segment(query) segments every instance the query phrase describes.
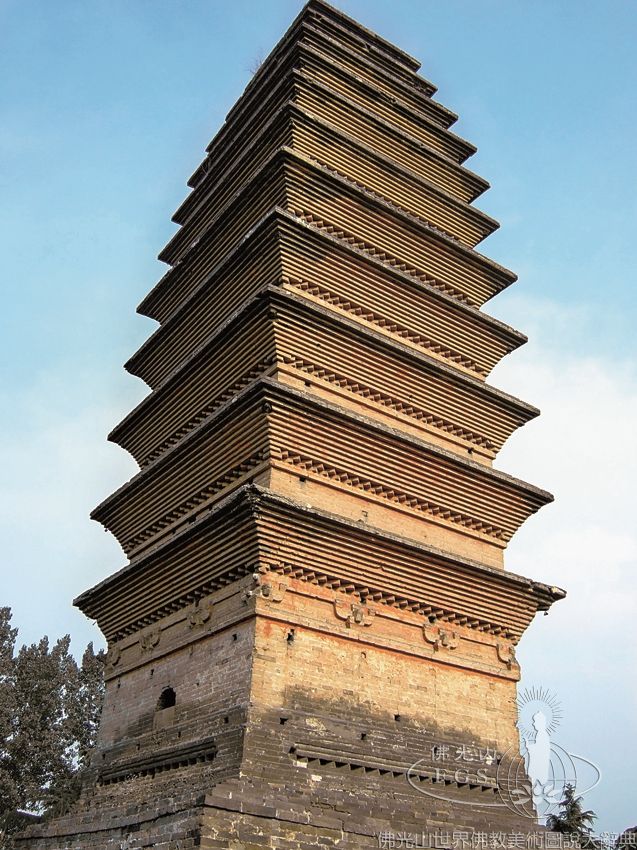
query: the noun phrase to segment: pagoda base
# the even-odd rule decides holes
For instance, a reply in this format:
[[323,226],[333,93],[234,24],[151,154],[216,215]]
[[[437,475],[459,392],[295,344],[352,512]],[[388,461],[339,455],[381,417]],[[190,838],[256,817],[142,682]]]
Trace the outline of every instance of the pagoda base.
[[[475,807],[469,801],[469,794],[461,803],[428,798],[405,783],[378,778],[347,777],[341,788],[323,796],[318,789],[302,795],[282,781],[254,782],[248,779],[235,779],[220,784],[185,808],[177,802],[164,799],[151,808],[131,804],[117,812],[91,808],[27,830],[16,841],[16,847],[31,850],[70,850],[75,847],[90,850],[128,850],[157,847],[167,850],[185,850],[196,847],[253,850],[260,848],[283,850],[308,850],[317,848],[380,848],[411,847],[436,849],[486,846],[483,841],[499,841],[498,847],[515,846],[523,835],[524,846],[542,846],[537,834],[545,831],[532,820],[519,815],[503,806],[490,810],[482,806],[477,798]],[[328,778],[326,770],[321,774],[311,774],[316,785]]]
[[55,850],[159,847],[183,850],[192,847],[297,849],[323,847],[364,848],[402,845],[396,836],[417,835],[418,847],[466,847],[473,832],[511,836],[536,832],[536,821],[510,805],[511,765],[524,785],[515,724],[518,669],[508,641],[478,625],[432,619],[432,615],[367,597],[339,580],[289,567],[288,573],[264,570],[246,575],[112,645],[106,670],[107,690],[98,745],[79,801],[70,815],[28,829],[16,842],[23,850]]

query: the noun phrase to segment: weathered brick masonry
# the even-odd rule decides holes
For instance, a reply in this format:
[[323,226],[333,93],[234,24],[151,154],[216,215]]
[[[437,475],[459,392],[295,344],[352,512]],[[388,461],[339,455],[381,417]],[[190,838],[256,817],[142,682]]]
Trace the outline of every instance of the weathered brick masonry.
[[67,816],[24,833],[18,845],[43,850],[78,848],[371,848],[382,832],[527,831],[535,827],[511,806],[511,765],[519,770],[516,723],[517,642],[538,610],[546,611],[564,592],[504,570],[503,549],[522,522],[551,499],[549,494],[492,468],[503,442],[538,411],[484,382],[493,366],[526,338],[482,311],[481,306],[516,278],[475,249],[498,225],[471,204],[489,185],[462,164],[476,149],[450,130],[456,116],[433,99],[434,86],[416,74],[419,63],[320,0],[310,0],[227,117],[190,182],[192,192],[174,216],[180,228],[161,255],[170,268],[139,307],[160,326],[126,366],[153,390],[109,436],[137,459],[141,470],[92,514],[118,537],[130,563],[75,601],[108,638],[107,691],[97,748],[78,804]]

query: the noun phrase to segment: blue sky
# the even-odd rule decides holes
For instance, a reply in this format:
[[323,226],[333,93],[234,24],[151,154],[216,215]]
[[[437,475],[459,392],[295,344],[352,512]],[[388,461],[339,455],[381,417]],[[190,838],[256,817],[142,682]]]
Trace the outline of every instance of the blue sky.
[[[518,272],[521,281],[486,308],[527,333],[532,341],[495,370],[493,382],[542,407],[543,416],[511,439],[497,465],[554,491],[558,501],[527,523],[509,548],[508,568],[567,587],[570,597],[532,627],[520,651],[525,685],[542,684],[557,695],[565,709],[558,743],[599,763],[604,778],[586,802],[599,813],[601,829],[618,830],[637,823],[632,772],[637,749],[636,614],[634,575],[637,559],[633,483],[637,475],[634,431],[637,408],[635,263],[637,88],[637,2],[626,0],[342,0],[342,9],[421,59],[424,75],[439,85],[439,99],[461,116],[455,129],[480,148],[468,164],[493,184],[478,205],[503,225],[483,246],[484,252]],[[87,518],[91,508],[135,470],[131,459],[104,439],[108,431],[145,393],[144,386],[120,367],[153,329],[153,322],[135,315],[135,306],[163,272],[156,256],[175,229],[169,218],[186,194],[185,183],[224,116],[301,5],[291,0],[217,2],[0,0],[0,211],[4,304],[0,318],[2,427],[0,517],[3,551],[1,602],[12,606],[22,641],[71,632],[76,649],[98,633],[69,603],[73,596],[123,564],[117,543]]]

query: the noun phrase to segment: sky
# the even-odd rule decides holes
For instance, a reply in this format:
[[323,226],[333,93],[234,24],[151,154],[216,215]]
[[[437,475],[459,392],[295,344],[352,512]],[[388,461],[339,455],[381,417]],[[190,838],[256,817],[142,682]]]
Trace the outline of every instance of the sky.
[[[461,116],[454,129],[480,149],[467,163],[493,186],[476,204],[502,224],[480,249],[518,274],[519,282],[485,306],[487,311],[527,333],[531,341],[496,368],[490,382],[542,408],[542,416],[511,437],[496,466],[552,491],[557,501],[527,522],[508,547],[507,568],[567,589],[568,597],[532,624],[517,653],[524,672],[521,688],[544,687],[561,702],[563,717],[556,738],[561,746],[598,764],[603,779],[584,801],[598,813],[597,829],[614,832],[637,824],[634,766],[637,754],[636,596],[637,536],[635,517],[637,378],[635,266],[637,89],[637,0],[341,0],[340,8],[423,61],[422,73],[439,87],[437,98]],[[121,366],[153,330],[153,321],[135,314],[135,307],[164,271],[155,257],[176,229],[169,219],[186,194],[186,181],[231,105],[301,7],[297,0],[125,0],[0,0],[0,226],[3,308],[0,315],[0,474],[1,604],[11,605],[22,642],[71,633],[76,653],[90,640],[103,645],[97,628],[72,607],[72,598],[125,563],[117,542],[87,517],[92,508],[136,471],[132,459],[105,436],[148,390]]]

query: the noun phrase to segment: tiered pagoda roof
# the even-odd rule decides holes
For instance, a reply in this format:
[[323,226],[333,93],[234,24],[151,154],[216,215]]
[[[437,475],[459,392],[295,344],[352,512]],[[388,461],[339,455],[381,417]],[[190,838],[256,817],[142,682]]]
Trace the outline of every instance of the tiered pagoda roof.
[[432,98],[436,88],[417,74],[418,62],[319,0],[311,0],[251,81],[188,183],[192,191],[173,216],[180,228],[159,256],[170,268],[138,308],[160,326],[125,366],[153,390],[109,435],[140,464],[140,472],[92,513],[120,542],[131,563],[76,601],[112,641],[128,635],[248,573],[268,569],[438,618],[517,641],[537,609],[545,610],[562,592],[503,571],[502,552],[520,524],[552,498],[548,493],[494,469],[491,463],[506,439],[539,411],[484,382],[501,358],[525,342],[524,335],[483,312],[484,303],[515,281],[515,275],[476,250],[498,224],[472,204],[489,185],[463,165],[476,148],[450,130],[457,116]]

